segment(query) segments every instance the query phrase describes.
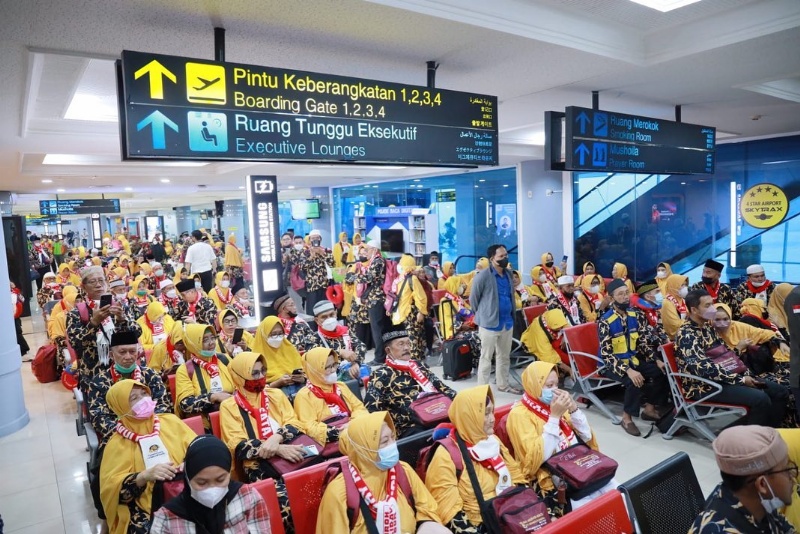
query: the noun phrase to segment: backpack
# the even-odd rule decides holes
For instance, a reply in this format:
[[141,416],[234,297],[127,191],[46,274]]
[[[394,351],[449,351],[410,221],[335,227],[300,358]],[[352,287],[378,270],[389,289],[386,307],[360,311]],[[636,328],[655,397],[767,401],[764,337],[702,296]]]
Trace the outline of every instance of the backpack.
[[[326,469],[323,477],[322,492],[323,496],[329,483],[333,481],[341,473],[345,482],[347,513],[351,533],[357,521],[359,513],[366,508],[366,504],[362,499],[353,479],[349,469],[344,467],[349,464],[349,460],[345,459],[340,462],[335,462]],[[404,468],[400,462],[397,463],[397,482],[399,487],[409,504],[416,514],[416,508],[411,485]],[[371,514],[366,514],[364,520],[371,519]]]
[[415,470],[424,483],[426,474],[437,448],[441,446],[447,450],[455,466],[456,474],[456,480],[460,479],[461,474],[464,469],[464,463],[463,458],[456,442],[449,436],[435,441],[430,445],[421,449]]
[[292,265],[290,275],[290,280],[291,288],[296,291],[301,290],[305,288],[305,281],[302,275],[301,269],[299,265]]
[[[76,302],[75,307],[78,311],[80,320],[83,325],[87,325],[90,321],[90,310],[88,306],[85,302]],[[70,341],[69,336],[66,336],[66,346],[70,355],[71,362],[77,362],[79,358],[78,359],[77,353]]]
[[383,291],[386,296],[393,294],[392,290],[392,286],[395,279],[398,276],[397,269],[398,262],[394,260],[385,259],[385,277],[383,285]]
[[502,416],[495,426],[495,434],[497,437],[506,448],[513,457],[515,457],[514,449],[507,431],[507,422],[510,411]]
[[49,343],[39,348],[31,364],[31,368],[34,375],[40,383],[48,383],[58,381],[60,377],[57,371],[57,348],[55,344]]

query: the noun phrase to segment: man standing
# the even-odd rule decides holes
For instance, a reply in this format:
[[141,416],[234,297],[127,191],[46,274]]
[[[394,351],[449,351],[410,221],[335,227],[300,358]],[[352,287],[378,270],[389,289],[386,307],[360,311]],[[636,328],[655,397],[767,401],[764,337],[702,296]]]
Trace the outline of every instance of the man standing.
[[767,279],[764,268],[761,265],[755,264],[747,267],[747,280],[738,286],[734,292],[737,307],[741,307],[742,302],[749,298],[754,298],[763,301],[766,307],[775,288],[775,284]]
[[551,294],[548,298],[546,302],[548,310],[556,309],[560,309],[569,322],[572,327],[587,322],[575,293],[574,280],[572,276],[564,275],[557,278],[558,290]]
[[305,288],[307,293],[305,305],[305,310],[308,315],[315,315],[313,310],[316,303],[326,298],[326,290],[328,286],[328,268],[332,268],[334,264],[333,255],[330,249],[323,248],[321,244],[322,238],[319,230],[312,230],[309,235],[310,247],[302,251],[300,255],[300,267],[305,274]]
[[191,276],[199,273],[203,289],[206,293],[210,292],[213,286],[213,266],[216,265],[217,259],[214,249],[205,241],[203,241],[203,233],[195,229],[192,233],[192,238],[194,242],[188,249],[184,261],[184,266]]
[[[787,319],[787,328],[789,333],[790,345],[790,386],[796,398],[800,398],[800,286],[796,286],[786,297],[784,303],[784,308]],[[797,407],[798,412],[800,415],[800,407]]]
[[487,254],[490,261],[490,268],[482,270],[475,275],[472,282],[472,289],[469,299],[475,315],[474,321],[479,327],[479,337],[481,341],[481,353],[478,371],[478,384],[488,384],[491,372],[492,360],[496,354],[496,383],[500,391],[521,394],[522,390],[509,386],[508,381],[514,320],[515,302],[511,273],[506,269],[509,263],[507,250],[503,245],[495,244],[488,247]]
[[424,267],[424,271],[434,288],[438,288],[438,280],[444,276],[440,266],[440,259],[437,251],[432,251],[429,257],[428,264]]
[[[710,324],[716,313],[712,297],[703,290],[693,290],[688,293],[685,299],[688,317],[677,331],[675,343],[675,356],[681,373],[697,376],[718,383],[723,389],[713,397],[714,402],[742,405],[748,407],[748,414],[744,419],[749,424],[778,427],[783,421],[789,393],[787,388],[773,382],[754,378],[747,370],[742,373],[733,373],[726,370],[709,357],[707,353],[710,349],[724,345],[724,341]],[[711,385],[683,376],[681,380],[685,394],[690,400],[698,400],[712,391]]]
[[375,347],[374,358],[369,365],[379,365],[385,362],[385,352],[382,337],[384,323],[387,319],[384,304],[386,297],[383,289],[386,273],[386,262],[376,247],[362,243],[358,253],[355,280],[356,294],[354,298],[360,300],[360,305],[367,307],[372,339]]
[[701,276],[701,282],[696,283],[689,288],[691,290],[704,290],[710,295],[714,303],[720,302],[726,304],[731,308],[733,315],[732,319],[738,319],[740,316],[738,305],[732,289],[728,284],[721,283],[720,278],[724,265],[712,259],[708,259],[705,263]]
[[600,354],[606,366],[605,375],[622,383],[625,390],[624,401],[624,410],[621,426],[629,435],[640,436],[640,431],[632,420],[632,416],[639,416],[643,397],[645,402],[641,417],[645,421],[658,421],[667,409],[668,385],[661,360],[655,358],[655,353],[642,341],[649,325],[639,323],[637,312],[629,307],[631,296],[627,285],[620,279],[615,279],[608,285],[608,293],[612,299],[611,309],[604,313],[598,323],[598,333],[600,340]]
[[57,236],[53,245],[53,257],[54,255],[56,265],[61,265],[63,261],[64,251],[64,244],[61,238]]

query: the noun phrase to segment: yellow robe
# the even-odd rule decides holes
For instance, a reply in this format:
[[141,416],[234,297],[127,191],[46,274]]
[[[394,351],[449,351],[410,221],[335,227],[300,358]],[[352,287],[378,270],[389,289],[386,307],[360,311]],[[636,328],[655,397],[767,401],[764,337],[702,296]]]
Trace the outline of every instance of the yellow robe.
[[[545,331],[537,317],[528,327],[522,335],[520,340],[529,352],[537,357],[538,360],[547,362],[553,364],[561,363],[561,357],[553,347]],[[549,328],[555,331],[560,330],[569,325],[562,310],[558,309],[546,311],[543,316]]]
[[[778,336],[774,331],[756,327],[736,320],[731,320],[729,328],[724,331],[718,331],[719,335],[725,342],[728,347],[732,349],[743,339],[750,339],[753,345],[759,345],[768,343]],[[774,360],[778,362],[789,362],[789,354],[786,354],[777,347],[773,348],[771,347]],[[730,307],[723,303],[718,303],[714,305],[718,309],[724,309],[730,319],[733,316]]]
[[230,235],[228,239],[228,245],[225,247],[224,268],[237,267],[241,268],[243,265],[241,252],[236,245],[236,239],[234,235]]
[[678,329],[683,322],[685,318],[682,318],[673,302],[665,297],[670,294],[680,302],[684,301],[678,294],[679,289],[684,283],[688,281],[688,278],[682,275],[670,275],[665,283],[666,290],[662,304],[661,313],[662,322],[666,333],[670,339],[674,339]]
[[173,329],[175,322],[166,312],[162,304],[158,301],[154,301],[149,304],[147,308],[146,314],[139,318],[137,321],[141,328],[142,333],[138,339],[144,351],[153,350],[155,345],[153,337],[153,333],[147,325],[146,318],[151,321],[159,317],[163,317],[163,322],[164,332],[168,335]]
[[268,384],[276,380],[284,375],[290,375],[294,370],[302,368],[302,362],[300,353],[285,336],[282,343],[278,349],[272,348],[267,342],[268,337],[275,325],[280,324],[280,319],[276,316],[267,316],[262,321],[257,328],[252,345],[251,344],[252,351],[264,355],[267,363],[267,380]]
[[[346,263],[342,261],[342,257],[345,256],[345,261],[349,261],[348,258],[350,256],[354,246],[346,241],[347,235],[345,232],[339,233],[339,240],[334,244],[333,249],[334,268],[344,267]],[[342,243],[341,240],[344,236],[346,242]],[[343,252],[347,246],[347,253]]]
[[221,300],[218,291],[222,294],[223,298],[228,298],[231,292],[231,288],[222,288],[221,283],[224,276],[228,275],[230,280],[230,276],[225,271],[219,271],[215,277],[215,286],[208,294],[209,297],[215,305],[218,311],[226,309],[227,304]]
[[[417,310],[425,316],[428,312],[427,297],[423,286],[419,279],[414,275],[410,275],[408,281],[403,289],[402,293],[399,297],[399,301],[397,309],[397,313],[393,315],[392,320],[393,324],[401,324],[408,316],[411,311],[412,305],[416,306]],[[404,282],[400,281],[397,287],[397,291],[399,291]]]

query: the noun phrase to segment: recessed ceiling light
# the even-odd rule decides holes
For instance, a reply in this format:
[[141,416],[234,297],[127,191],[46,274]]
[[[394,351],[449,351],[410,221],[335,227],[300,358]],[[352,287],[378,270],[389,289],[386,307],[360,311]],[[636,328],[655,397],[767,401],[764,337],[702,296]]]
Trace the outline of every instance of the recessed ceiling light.
[[483,182],[487,181],[484,179],[479,179],[479,182],[483,183]]
[[240,186],[239,185],[238,189],[242,190],[246,188],[244,186]]
[[286,188],[291,189],[295,189],[295,186],[294,185],[290,185]]
[[43,183],[48,184],[54,182],[50,179],[44,179],[40,181]]
[[127,191],[133,191],[133,188],[131,187],[125,187],[124,190]]
[[631,0],[632,2],[657,10],[665,13],[700,1],[701,0]]
[[170,179],[167,178],[163,178],[159,181],[161,181],[161,183],[170,183]]
[[65,189],[61,188],[59,188],[58,187],[57,192],[65,192]]
[[504,184],[503,187],[506,188],[510,186],[508,184]]
[[422,180],[418,179],[415,179],[412,181],[416,182],[420,182]]

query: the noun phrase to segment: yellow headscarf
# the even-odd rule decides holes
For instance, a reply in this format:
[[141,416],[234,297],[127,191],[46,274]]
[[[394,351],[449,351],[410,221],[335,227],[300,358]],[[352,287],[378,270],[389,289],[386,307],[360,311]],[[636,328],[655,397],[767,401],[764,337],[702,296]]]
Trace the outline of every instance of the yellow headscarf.
[[387,471],[382,471],[374,464],[378,459],[378,452],[382,425],[386,423],[396,437],[396,431],[389,413],[385,411],[378,411],[351,420],[346,429],[341,432],[339,440],[340,450],[358,470],[373,492],[377,489],[385,487],[385,482],[387,475]]
[[753,315],[759,318],[763,318],[763,314],[766,310],[766,304],[762,300],[754,298],[748,298],[743,300],[740,306],[740,310],[743,314],[746,313]]
[[680,289],[684,283],[688,283],[688,277],[683,275],[673,274],[667,277],[665,285],[665,292],[667,295],[671,295],[681,301],[683,300],[679,293]]
[[[71,271],[71,265],[67,263],[63,263],[59,266],[58,270],[59,274],[64,274],[62,273],[66,270],[69,275],[69,271]],[[71,262],[69,263],[73,263],[75,262]]]
[[221,271],[216,274],[215,279],[215,285],[226,297],[231,288],[225,288],[221,286],[221,281],[222,283],[224,276],[228,276],[230,282],[231,277],[226,271]]
[[454,275],[447,278],[444,283],[444,289],[454,295],[459,296],[458,290],[460,286],[463,282],[462,277],[457,275]]
[[462,438],[470,444],[475,444],[489,437],[484,430],[485,412],[488,398],[494,406],[494,397],[490,387],[486,385],[480,385],[460,391],[453,400],[448,412],[449,418]]
[[112,270],[112,273],[119,279],[123,279],[129,275],[129,274],[128,270],[122,267],[117,267]]
[[140,274],[144,275],[149,277],[152,273],[152,268],[149,263],[144,262],[146,263],[143,263],[139,266],[139,270]]
[[277,316],[267,316],[258,326],[252,346],[253,352],[263,354],[266,358],[267,364],[267,378],[268,382],[272,382],[281,376],[291,374],[293,370],[302,368],[302,360],[298,351],[285,336],[278,349],[273,349],[266,341],[275,325],[283,325]]
[[[125,534],[130,520],[130,510],[127,504],[120,503],[120,491],[124,480],[128,476],[145,470],[145,465],[140,446],[136,443],[115,432],[106,445],[100,471],[100,476],[103,483],[101,489],[101,500],[106,514],[109,530],[113,534]],[[138,420],[130,416],[131,408],[129,398],[134,385],[143,388],[150,394],[150,389],[142,382],[126,379],[118,382],[111,386],[106,395],[107,404],[126,428],[140,435],[152,433],[155,419]],[[160,431],[159,436],[167,450],[170,459],[176,466],[183,462],[187,446],[197,436],[173,414],[159,414]],[[146,512],[150,512],[153,483],[148,483],[135,501],[137,506]]]
[[586,296],[590,298],[594,298],[594,295],[590,293],[590,289],[592,285],[595,281],[599,281],[600,287],[601,292],[605,292],[605,285],[603,277],[597,274],[591,274],[589,275],[584,275],[581,282],[581,286]]
[[552,260],[554,264],[553,268],[555,268],[555,257],[552,253],[548,252],[544,252],[540,257],[542,267],[543,266],[547,263],[547,256],[551,256]]
[[481,257],[476,263],[476,270],[483,270],[489,267],[490,263],[488,258],[486,257]]
[[543,385],[547,379],[551,372],[555,370],[555,364],[539,361],[530,364],[525,370],[522,375],[522,381],[525,392],[532,398],[539,399],[542,394]]
[[84,259],[86,256],[86,251],[85,247],[81,246],[79,247],[78,248],[79,258]]
[[188,352],[196,356],[201,357],[201,353],[204,335],[209,330],[216,335],[216,331],[212,326],[195,323],[191,324],[184,324],[184,331],[183,340]]
[[614,263],[613,267],[616,271],[616,278],[623,279],[621,280],[626,280],[628,275],[628,271],[627,266],[621,263],[617,262],[618,263]]
[[[557,364],[561,361],[560,356],[553,347],[548,335],[538,319],[534,319],[522,335],[520,340],[531,353],[535,355],[539,360],[552,364]],[[561,309],[547,310],[543,315],[543,318],[549,328],[554,331],[558,331],[569,325],[565,316]]]
[[78,294],[78,289],[74,286],[65,286],[62,290],[62,300],[66,301],[65,304],[70,310],[73,307]]
[[405,274],[409,274],[417,268],[416,262],[413,256],[408,255],[404,254],[400,259],[398,263],[398,267],[403,267]]
[[541,276],[543,269],[542,265],[538,265],[531,268],[530,274],[532,279],[533,284],[541,284],[540,280],[539,282],[539,277]]
[[177,270],[175,275],[173,278],[173,283],[176,285],[182,280],[181,275],[185,273],[188,274],[186,268],[182,267],[178,270]]
[[779,328],[784,329],[788,328],[788,321],[784,306],[785,299],[794,288],[793,285],[786,283],[780,283],[775,288],[769,299],[768,308],[770,320]]
[[237,267],[241,268],[243,266],[241,252],[236,246],[236,238],[234,234],[230,234],[228,237],[228,246],[225,247],[225,252],[224,265],[227,267]]
[[[147,277],[143,275],[140,275],[135,278],[130,291],[130,298],[138,298],[137,292],[139,289],[139,284],[146,281]],[[149,295],[149,289],[148,292]]]
[[[727,315],[731,320],[730,325],[727,330],[717,332],[729,348],[734,348],[742,339],[749,339],[753,344],[758,345],[768,342],[777,335],[774,331],[767,329],[755,327],[746,323],[734,320],[731,308],[727,304],[721,303],[717,303],[714,305],[717,310],[724,310]],[[774,356],[777,361],[788,361],[788,355],[783,355],[778,349]]]
[[252,371],[254,366],[257,361],[261,361],[265,369],[267,369],[267,363],[266,359],[263,355],[253,352],[240,352],[231,362],[228,367],[232,381],[236,389],[254,406],[260,406],[257,404],[260,393],[254,393],[247,391],[244,387],[246,381],[252,379]]
[[354,233],[353,238],[353,243],[354,245],[358,245],[361,244],[362,240],[362,237],[360,233]]
[[91,261],[93,265],[98,266],[102,266],[102,261],[100,257],[92,257]]
[[333,385],[327,383],[324,379],[326,372],[325,368],[329,356],[333,355],[336,362],[340,360],[338,354],[332,349],[325,347],[316,347],[305,353],[302,358],[302,367],[308,379],[313,385],[318,387],[324,391],[329,392],[333,390]]
[[162,317],[167,313],[163,305],[158,301],[154,301],[149,303],[146,309],[146,316],[149,321],[153,322]]
[[[450,261],[446,261],[443,265],[442,270],[443,274],[444,274],[449,277],[455,275],[454,263]],[[453,272],[451,274],[451,270],[452,268]]]

